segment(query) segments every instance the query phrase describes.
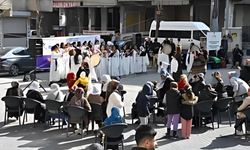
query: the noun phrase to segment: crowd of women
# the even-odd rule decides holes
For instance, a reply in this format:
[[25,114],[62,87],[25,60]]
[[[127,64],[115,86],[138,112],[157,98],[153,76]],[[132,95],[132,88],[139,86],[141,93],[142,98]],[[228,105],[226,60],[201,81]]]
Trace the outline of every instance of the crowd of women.
[[[96,80],[101,77],[101,75],[105,74],[109,74],[112,76],[119,76],[132,74],[136,73],[147,72],[147,65],[149,65],[149,61],[146,53],[143,47],[139,49],[135,46],[130,45],[129,49],[126,45],[119,50],[112,42],[107,42],[107,44],[103,41],[100,45],[98,40],[96,40],[94,46],[90,40],[89,42],[85,41],[82,45],[81,42],[66,43],[57,44],[51,48],[52,52],[50,62],[51,62],[50,71],[50,82],[57,82],[66,79],[66,77],[69,72],[73,72],[76,74],[83,68],[89,67],[90,74],[91,78]],[[90,57],[95,54],[99,54],[101,57],[100,64],[94,67],[90,65]],[[88,63],[87,67],[84,62]],[[98,59],[94,61],[99,61]]]

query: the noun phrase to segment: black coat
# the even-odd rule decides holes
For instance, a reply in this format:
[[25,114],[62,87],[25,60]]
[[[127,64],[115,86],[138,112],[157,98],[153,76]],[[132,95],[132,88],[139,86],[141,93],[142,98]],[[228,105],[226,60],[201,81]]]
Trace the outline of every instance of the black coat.
[[[26,95],[27,98],[30,98],[38,101],[42,103],[44,103],[44,100],[40,92],[33,90],[29,90],[27,94]],[[40,122],[44,122],[45,118],[45,109],[40,105],[36,106],[36,108],[35,119],[39,121]],[[29,112],[33,112],[33,110],[26,110]]]
[[224,39],[221,40],[221,45],[226,52],[228,49],[228,40]]
[[242,59],[242,58],[244,54],[242,50],[238,48],[237,50],[236,47],[233,51],[233,56],[234,60],[238,60]]
[[224,83],[222,79],[218,79],[216,78],[218,82],[217,83],[215,87],[215,91],[216,91],[218,95],[218,99],[222,98],[223,97],[223,93],[227,92],[226,91],[224,85]]
[[171,77],[167,77],[162,88],[157,90],[157,96],[160,100],[164,98],[164,96],[169,89],[170,91],[170,83],[174,81]]
[[176,82],[179,82],[180,80],[180,76],[182,73],[182,65],[181,60],[182,62],[182,56],[179,54],[177,54],[174,56],[178,62],[179,66],[178,64],[178,69],[176,73],[173,73],[173,77]]
[[240,78],[246,82],[247,83],[249,83],[250,79],[250,66],[246,66],[242,67],[242,70],[240,72],[240,77],[238,78]]
[[167,114],[180,114],[181,112],[181,101],[182,99],[180,91],[176,90],[169,90],[168,92],[167,90],[166,96],[166,100]]
[[189,84],[191,85],[193,89],[193,93],[197,96],[199,96],[202,90],[204,90],[205,84],[205,82],[203,81],[197,81]]
[[201,91],[200,95],[198,97],[198,102],[206,101],[209,100],[213,100],[214,101],[217,96],[217,92],[216,91],[208,90],[207,90],[203,89],[205,90]]
[[18,88],[16,88],[12,87],[12,88],[7,89],[6,96],[24,96],[23,93],[22,89]]
[[151,50],[152,50],[154,54],[158,54],[159,50],[161,46],[162,45],[158,42],[155,42],[151,44]]
[[137,113],[139,117],[145,117],[149,115],[150,111],[149,112],[150,104],[150,98],[147,96],[151,96],[153,92],[152,89],[153,88],[149,86],[151,85],[145,84],[143,87],[142,91],[138,93],[138,95],[136,99],[136,101]]
[[194,117],[194,107],[195,106],[191,105],[182,104],[181,107],[181,117],[186,120],[190,120],[191,119]]
[[217,57],[220,59],[225,59],[226,58],[226,54],[225,50],[221,49],[219,51],[218,49]]

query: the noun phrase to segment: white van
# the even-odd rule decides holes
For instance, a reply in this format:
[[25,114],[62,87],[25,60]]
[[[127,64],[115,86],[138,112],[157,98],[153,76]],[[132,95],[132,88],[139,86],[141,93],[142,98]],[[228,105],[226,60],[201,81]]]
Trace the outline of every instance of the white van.
[[[183,50],[188,50],[191,42],[192,44],[192,41],[195,45],[200,46],[200,37],[206,37],[208,32],[210,31],[210,28],[205,24],[201,22],[191,22],[185,21],[187,22],[179,21],[161,21],[160,24],[159,32],[158,37],[158,42],[162,43],[166,38],[173,38],[174,43],[177,45],[178,39],[179,37],[181,40],[181,45]],[[153,42],[155,38],[156,28],[156,21],[154,21],[151,23],[151,27],[149,32],[149,36]]]

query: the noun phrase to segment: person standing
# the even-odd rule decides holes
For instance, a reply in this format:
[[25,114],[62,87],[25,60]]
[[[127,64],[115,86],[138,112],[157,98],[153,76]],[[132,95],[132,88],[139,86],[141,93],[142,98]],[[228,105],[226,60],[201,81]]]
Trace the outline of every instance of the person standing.
[[233,66],[235,67],[236,66],[236,62],[239,62],[239,66],[243,65],[242,64],[242,61],[244,54],[242,50],[240,49],[238,44],[237,43],[233,51]]
[[228,53],[228,41],[225,35],[224,35],[221,41],[221,46],[223,49],[225,53],[226,63],[230,63],[228,61],[227,51]]
[[177,50],[175,54],[175,56],[174,56],[178,63],[178,67],[177,72],[173,72],[173,77],[176,82],[179,82],[180,81],[180,77],[182,73],[182,58],[181,53],[182,55],[182,50],[180,46],[179,47],[178,45]]
[[171,48],[171,53],[169,55],[170,63],[172,59],[172,56],[174,56],[176,52],[176,47],[175,43],[174,43],[172,38],[170,39],[170,43],[172,50]]
[[58,61],[59,58],[60,60],[62,55],[59,51],[57,46],[52,46],[51,51],[52,51],[51,58],[50,74],[50,76],[49,81],[50,79],[50,84],[52,84],[54,82],[58,82],[60,81],[61,67],[60,69],[61,64],[59,62],[61,61]]
[[153,42],[151,48],[153,52],[153,68],[157,68],[157,63],[159,48],[160,50],[161,44],[156,40],[158,39],[154,39],[154,44]]
[[181,111],[181,101],[182,99],[180,91],[178,89],[178,84],[175,82],[171,82],[170,85],[170,90],[166,92],[166,106],[168,107],[167,110],[168,117],[167,126],[167,135],[166,133],[167,138],[170,138],[171,124],[173,124],[173,139],[178,139],[177,133],[179,120],[180,115]]
[[194,93],[192,91],[192,87],[190,85],[186,85],[184,88],[184,94],[182,94],[182,98],[185,99],[182,101],[181,108],[181,114],[182,132],[182,138],[185,139],[189,139],[190,135],[191,135],[192,119],[194,115],[194,110],[193,105],[197,103],[198,99],[198,97],[194,95]]

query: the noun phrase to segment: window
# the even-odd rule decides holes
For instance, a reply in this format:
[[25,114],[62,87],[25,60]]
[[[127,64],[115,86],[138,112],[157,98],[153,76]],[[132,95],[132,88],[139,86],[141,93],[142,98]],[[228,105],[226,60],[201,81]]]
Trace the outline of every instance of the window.
[[28,50],[26,49],[19,48],[13,51],[14,56],[15,55],[29,55]]
[[[193,31],[193,39],[201,41],[200,40],[201,37],[206,37],[208,31],[206,30],[202,31],[203,32],[199,31]],[[206,35],[203,34],[204,32],[205,34]]]
[[8,53],[11,49],[12,48],[3,48],[5,49],[1,49],[0,52],[0,56],[2,56]]
[[[174,31],[170,30],[159,30],[159,32],[158,37],[161,38],[191,38],[191,31],[176,31],[172,30]],[[151,37],[155,37],[155,32],[156,32],[155,30],[151,30]]]

